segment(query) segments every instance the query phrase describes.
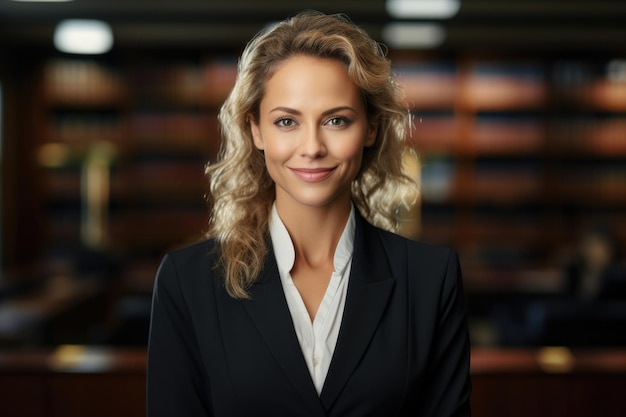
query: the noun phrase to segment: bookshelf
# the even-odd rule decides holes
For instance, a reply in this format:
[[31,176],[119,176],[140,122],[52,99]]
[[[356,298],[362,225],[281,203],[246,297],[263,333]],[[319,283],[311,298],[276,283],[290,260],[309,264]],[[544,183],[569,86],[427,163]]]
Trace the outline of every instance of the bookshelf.
[[48,217],[47,240],[58,246],[77,247],[81,245],[99,248],[108,244],[108,227],[116,228],[115,219],[109,218],[109,211],[102,206],[116,205],[118,196],[116,191],[124,180],[117,175],[115,168],[117,155],[125,140],[126,134],[125,108],[126,96],[125,84],[119,71],[89,60],[70,60],[52,59],[43,68],[43,128],[37,151],[37,159],[43,170],[43,180],[45,193],[44,204]]
[[626,242],[626,139],[626,60],[608,59],[602,61],[558,60],[553,67],[555,105],[558,115],[550,124],[551,133],[555,139],[550,145],[549,152],[554,164],[556,182],[562,186],[554,189],[564,206],[563,224],[569,229],[568,235],[579,234],[590,222],[589,218],[600,218],[609,224],[622,244]]
[[[218,106],[227,95],[222,90],[234,83],[234,67],[230,67],[231,83],[225,80],[226,68],[213,69],[217,64],[212,60],[204,62],[179,60],[166,63],[143,58],[141,63],[132,62],[129,69],[133,93],[129,118],[130,132],[124,160],[129,192],[123,208],[126,227],[122,239],[140,255],[150,258],[158,257],[167,249],[200,239],[207,226],[204,168],[209,161],[214,160],[219,149],[219,133],[216,120]],[[205,74],[213,72],[220,74],[220,90],[214,86],[215,80]]]
[[553,269],[559,252],[574,245],[581,233],[595,221],[604,221],[612,226],[622,243],[626,243],[626,76],[626,63],[612,57],[574,60],[541,56],[531,57],[457,56],[453,59],[415,54],[401,53],[392,56],[399,82],[413,111],[415,127],[409,140],[422,157],[422,237],[427,240],[454,245],[462,253],[468,290],[485,290],[485,271],[499,271],[500,282],[491,282],[492,289],[503,290],[502,277],[520,268],[528,270]]
[[[38,141],[37,158],[41,167],[45,193],[42,200],[47,218],[47,241],[50,246],[82,247],[128,254],[133,264],[126,269],[127,286],[139,291],[150,291],[157,263],[165,251],[200,239],[207,226],[204,168],[208,162],[215,159],[219,148],[219,134],[217,124],[217,110],[235,80],[235,63],[233,59],[209,57],[205,60],[156,60],[134,57],[114,65],[88,60],[66,58],[49,60],[44,64],[42,112],[45,127]],[[100,191],[88,196],[86,182],[92,172]]]

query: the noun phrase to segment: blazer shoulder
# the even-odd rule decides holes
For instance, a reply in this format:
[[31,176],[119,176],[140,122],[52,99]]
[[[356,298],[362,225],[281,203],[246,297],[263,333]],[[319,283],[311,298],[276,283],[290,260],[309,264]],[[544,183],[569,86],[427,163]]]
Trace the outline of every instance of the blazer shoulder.
[[389,231],[370,225],[379,236],[385,248],[387,248],[392,258],[394,253],[403,253],[399,250],[405,249],[406,256],[412,259],[422,262],[424,260],[444,262],[448,261],[450,257],[457,257],[456,251],[451,247],[433,244],[428,242],[411,239]]
[[165,256],[173,259],[178,264],[185,265],[201,263],[204,264],[211,262],[216,258],[216,253],[218,246],[215,239],[206,239],[190,245],[169,251]]
[[215,275],[213,272],[216,265],[217,255],[216,250],[218,246],[214,239],[207,239],[191,245],[169,251],[163,257],[157,273],[157,277],[160,281],[176,279],[182,287],[192,286],[199,281],[211,278]]

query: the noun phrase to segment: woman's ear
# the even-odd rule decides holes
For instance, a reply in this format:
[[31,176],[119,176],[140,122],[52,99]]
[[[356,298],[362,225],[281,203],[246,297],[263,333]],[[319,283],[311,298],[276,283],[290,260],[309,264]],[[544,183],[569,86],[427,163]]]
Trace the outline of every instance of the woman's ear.
[[264,150],[264,141],[263,141],[259,126],[258,124],[252,116],[251,115],[248,119],[250,124],[251,132],[255,146],[256,148],[260,150]]
[[373,146],[376,140],[378,129],[378,125],[376,124],[370,124],[367,131],[364,146],[367,147]]

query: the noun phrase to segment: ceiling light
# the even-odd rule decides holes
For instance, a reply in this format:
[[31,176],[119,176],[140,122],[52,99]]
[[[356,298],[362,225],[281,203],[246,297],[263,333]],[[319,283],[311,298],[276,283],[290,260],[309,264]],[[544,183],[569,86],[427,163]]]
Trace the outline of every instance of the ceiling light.
[[460,0],[386,0],[386,9],[390,16],[400,19],[416,18],[439,19],[445,19],[450,18],[456,15],[460,8]]
[[97,20],[88,20],[73,19],[60,22],[55,29],[54,38],[54,44],[57,49],[63,52],[81,54],[99,54],[104,53],[110,50],[113,44],[113,37],[111,29],[107,23]]
[[446,35],[445,28],[438,24],[424,23],[403,23],[395,22],[387,25],[383,28],[382,35],[385,42],[391,47],[399,49],[428,49],[438,47],[445,41]]

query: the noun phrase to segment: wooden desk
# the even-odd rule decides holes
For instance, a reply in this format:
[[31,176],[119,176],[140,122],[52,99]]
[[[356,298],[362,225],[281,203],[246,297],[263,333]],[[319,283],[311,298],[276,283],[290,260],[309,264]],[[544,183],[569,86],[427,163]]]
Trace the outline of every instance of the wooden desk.
[[[493,349],[475,348],[472,355],[472,372],[473,388],[472,401],[473,417],[588,417],[622,417],[626,415],[624,401],[626,390],[626,350],[601,350],[572,352],[560,349],[545,350],[529,349]],[[146,354],[144,349],[109,350],[76,346],[64,346],[52,351],[0,352],[0,408],[3,416],[20,417],[140,417],[145,415],[145,388]]]
[[137,417],[145,416],[145,385],[146,357],[145,350],[108,350],[75,346],[63,346],[53,351],[29,351],[0,353],[0,408],[2,416],[19,417]]
[[472,381],[473,385],[472,404],[473,416],[478,417],[557,417],[561,416],[574,417],[626,417],[626,350],[600,350],[572,351],[562,348],[526,349],[476,349],[472,352]]

